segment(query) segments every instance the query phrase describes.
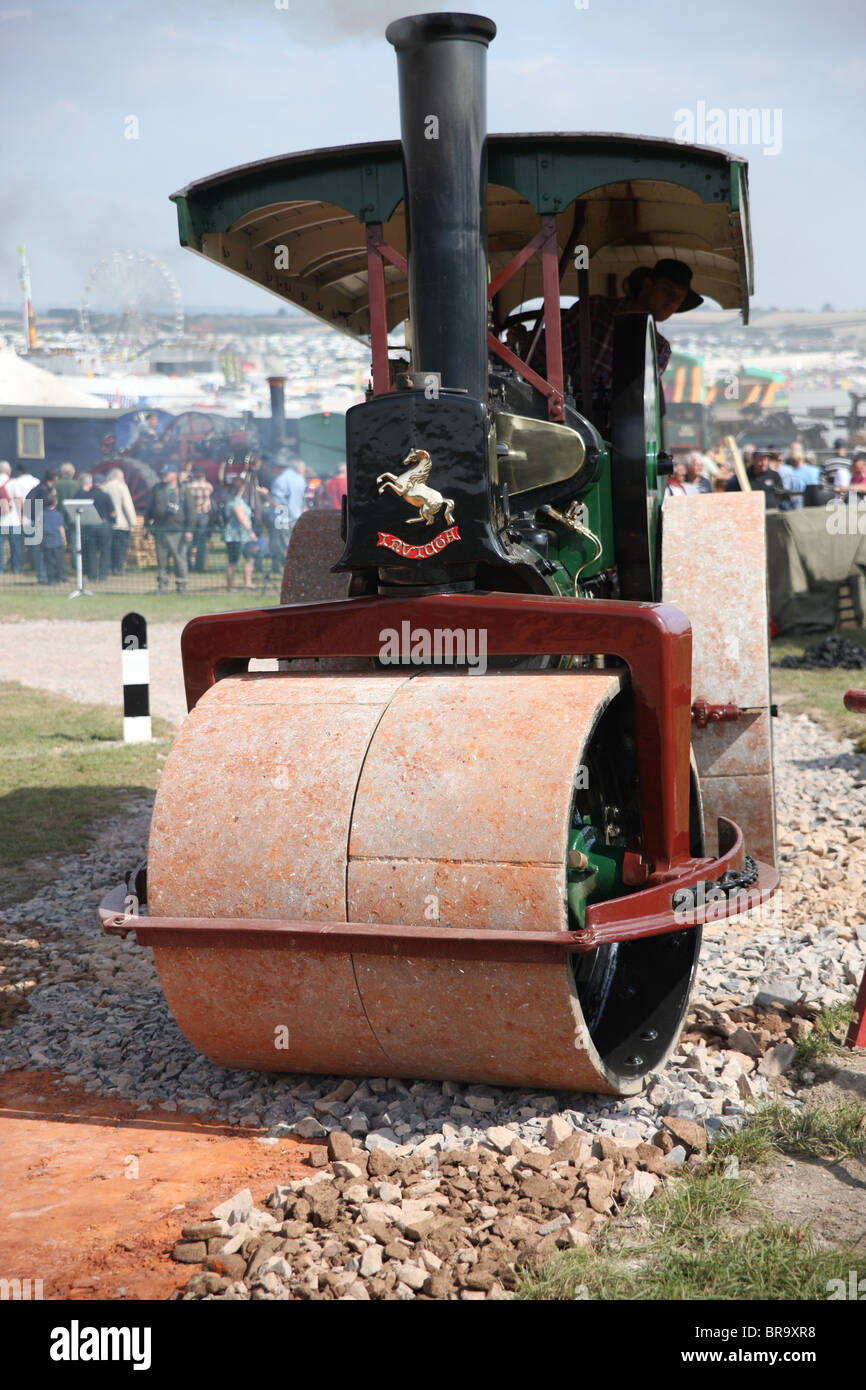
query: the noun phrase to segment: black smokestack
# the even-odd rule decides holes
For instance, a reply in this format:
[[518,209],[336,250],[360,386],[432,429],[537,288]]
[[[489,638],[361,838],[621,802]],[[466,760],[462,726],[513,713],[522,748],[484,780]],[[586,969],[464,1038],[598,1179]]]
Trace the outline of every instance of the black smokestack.
[[387,26],[386,37],[397,49],[409,272],[409,296],[414,372],[440,372],[443,387],[466,388],[473,399],[487,400],[487,213],[486,52],[497,28],[491,19],[463,13],[434,13],[403,18]]
[[271,450],[273,455],[276,459],[285,452],[285,424],[284,389],[286,378],[279,376],[267,377],[270,393],[271,415]]

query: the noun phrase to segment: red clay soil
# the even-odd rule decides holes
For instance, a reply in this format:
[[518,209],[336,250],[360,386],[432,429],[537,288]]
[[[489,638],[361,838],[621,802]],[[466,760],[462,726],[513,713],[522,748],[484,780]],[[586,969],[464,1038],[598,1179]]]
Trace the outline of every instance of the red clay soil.
[[135,1104],[92,1096],[51,1071],[14,1072],[0,1076],[0,1149],[3,1155],[0,1200],[0,1278],[42,1280],[43,1298],[81,1301],[111,1299],[164,1300],[181,1287],[198,1268],[176,1264],[170,1256],[182,1226],[208,1217],[211,1208],[241,1188],[249,1187],[258,1206],[272,1185],[302,1177],[312,1144],[290,1138],[265,1146],[256,1141],[262,1130],[245,1130],[203,1117],[137,1110]]

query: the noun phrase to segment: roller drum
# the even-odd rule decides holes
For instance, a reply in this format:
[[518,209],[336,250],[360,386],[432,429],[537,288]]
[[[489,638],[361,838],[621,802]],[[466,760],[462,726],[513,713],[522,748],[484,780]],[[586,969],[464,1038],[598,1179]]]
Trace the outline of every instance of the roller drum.
[[[582,767],[600,767],[611,748],[610,716],[626,700],[619,671],[437,673],[364,675],[252,674],[220,680],[187,718],[166,762],[154,811],[149,854],[149,910],[157,916],[354,922],[509,931],[568,931],[567,852]],[[561,1089],[635,1093],[671,1046],[684,1011],[697,950],[697,933],[686,931],[542,964],[375,954],[164,945],[154,951],[167,1001],[184,1033],[200,1051],[226,1066],[281,1071],[428,1077]],[[635,1061],[635,1037],[648,1034]]]

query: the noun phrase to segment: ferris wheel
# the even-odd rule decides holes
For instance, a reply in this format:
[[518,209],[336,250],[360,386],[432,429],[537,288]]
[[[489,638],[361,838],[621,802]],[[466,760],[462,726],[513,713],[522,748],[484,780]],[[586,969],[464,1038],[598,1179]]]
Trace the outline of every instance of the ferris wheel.
[[91,269],[84,288],[80,309],[81,330],[84,334],[100,338],[108,352],[123,358],[134,358],[157,342],[183,338],[184,312],[179,286],[168,268],[154,256],[145,252],[127,249],[114,251],[102,257]]

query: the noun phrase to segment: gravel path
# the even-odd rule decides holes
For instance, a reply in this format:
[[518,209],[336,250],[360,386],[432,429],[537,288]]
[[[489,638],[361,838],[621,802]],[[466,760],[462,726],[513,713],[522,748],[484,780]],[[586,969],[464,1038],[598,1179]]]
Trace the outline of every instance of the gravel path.
[[[345,1129],[365,1148],[477,1144],[490,1126],[508,1126],[525,1142],[538,1143],[554,1114],[573,1129],[634,1141],[651,1139],[664,1115],[703,1120],[712,1129],[738,1125],[747,1106],[768,1093],[772,1071],[756,1064],[772,1040],[768,1033],[750,1060],[743,1039],[708,1053],[693,1030],[671,1062],[640,1097],[625,1100],[570,1094],[547,1094],[481,1085],[401,1081],[390,1077],[348,1082],[341,1078],[228,1071],[197,1054],[176,1028],[160,990],[149,950],[101,934],[95,909],[101,895],[144,855],[150,807],[144,802],[136,812],[116,823],[90,852],[67,861],[63,877],[5,913],[5,1013],[16,1021],[0,1037],[0,1071],[24,1066],[55,1067],[90,1091],[188,1113],[210,1112],[229,1123],[265,1126],[273,1142],[290,1131],[306,1139]],[[698,1022],[721,1018],[723,1036],[737,1005],[749,1005],[762,988],[825,1006],[851,997],[865,965],[866,933],[862,886],[866,864],[866,758],[855,755],[808,719],[783,717],[776,722],[776,758],[785,874],[778,909],[738,928],[720,925],[707,929],[693,1002]]]
[[[120,621],[32,620],[21,621],[5,619],[0,622],[0,681],[18,681],[27,686],[48,690],[80,701],[122,706]],[[151,713],[179,724],[186,714],[179,641],[185,623],[152,623],[148,629],[151,687]]]

